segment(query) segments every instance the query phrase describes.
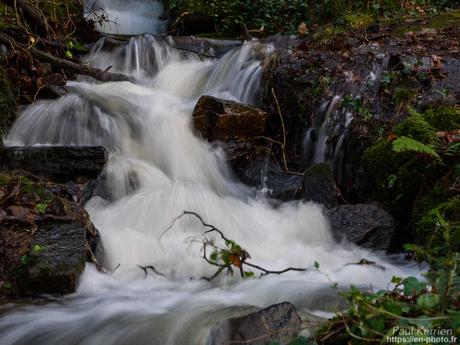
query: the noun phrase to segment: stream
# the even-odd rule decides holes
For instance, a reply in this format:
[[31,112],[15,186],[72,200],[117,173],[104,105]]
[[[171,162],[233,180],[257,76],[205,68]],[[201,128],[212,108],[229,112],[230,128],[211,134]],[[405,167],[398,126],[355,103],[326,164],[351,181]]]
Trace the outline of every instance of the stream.
[[[89,79],[68,82],[66,95],[56,100],[38,101],[25,110],[5,139],[6,145],[104,145],[110,152],[110,159],[103,173],[111,198],[93,197],[85,206],[102,238],[97,256],[110,274],[99,273],[92,264],[88,264],[75,294],[35,305],[7,305],[2,307],[0,321],[0,345],[143,345],[206,345],[210,328],[221,320],[284,301],[292,302],[303,315],[314,314],[323,316],[341,307],[333,283],[345,288],[352,284],[362,287],[385,288],[391,276],[409,276],[415,269],[397,264],[381,253],[373,253],[348,243],[335,243],[320,205],[298,201],[287,202],[280,205],[236,180],[227,163],[222,149],[205,141],[193,131],[192,118],[193,107],[202,94],[253,104],[257,102],[261,86],[263,57],[271,55],[272,47],[256,41],[247,42],[218,59],[200,59],[199,55],[177,50],[160,37],[149,35],[135,36],[121,46],[104,50],[104,41],[98,42],[86,59],[92,66],[130,75],[133,81],[100,83]],[[204,238],[220,241],[218,236],[207,234],[201,223],[195,217],[183,217],[165,231],[184,210],[196,212],[248,251],[253,263],[275,270],[291,267],[306,267],[312,270],[258,278],[245,279],[225,274],[210,282],[199,278],[215,273],[215,268],[203,260],[201,251]],[[145,274],[137,265],[152,265],[165,276]],[[385,267],[346,264],[359,262],[363,257]],[[313,268],[315,261],[320,264],[320,273]]]

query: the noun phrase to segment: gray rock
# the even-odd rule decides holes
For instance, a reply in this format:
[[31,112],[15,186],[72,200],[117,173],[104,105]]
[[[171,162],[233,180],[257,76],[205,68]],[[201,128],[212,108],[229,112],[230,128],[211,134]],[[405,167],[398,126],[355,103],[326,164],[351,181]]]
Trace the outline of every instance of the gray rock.
[[108,158],[108,154],[104,147],[7,147],[1,153],[1,168],[5,170],[23,170],[32,173],[41,177],[48,178],[55,181],[64,181],[75,180],[79,178],[89,179],[96,178],[102,170]]
[[291,303],[286,303],[277,304],[248,315],[236,318],[226,320],[216,325],[211,331],[208,340],[207,345],[230,345],[235,344],[258,345],[264,345],[272,341],[284,345],[288,344],[297,337],[302,325],[301,320],[295,308]]
[[303,187],[304,191],[304,197],[306,201],[311,201],[322,204],[327,208],[331,208],[337,206],[336,185],[333,169],[331,163],[318,163],[307,169],[304,175]]
[[356,205],[343,205],[328,210],[327,215],[330,219],[333,235],[339,240],[344,238],[351,242],[363,247],[376,250],[388,250],[396,227],[395,220],[388,212],[376,205],[370,204],[358,204]]

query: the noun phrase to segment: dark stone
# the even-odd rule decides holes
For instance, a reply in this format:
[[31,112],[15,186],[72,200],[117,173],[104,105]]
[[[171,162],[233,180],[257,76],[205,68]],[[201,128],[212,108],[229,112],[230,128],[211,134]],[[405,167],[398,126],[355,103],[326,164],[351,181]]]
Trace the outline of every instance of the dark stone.
[[64,182],[81,178],[86,179],[91,179],[96,178],[103,168],[108,158],[108,154],[104,147],[7,147],[1,154],[1,167],[5,170],[23,170],[51,180]]
[[241,344],[252,345],[264,345],[271,342],[276,342],[283,345],[288,344],[297,337],[302,325],[301,320],[295,308],[292,304],[286,302],[275,305],[269,307],[248,315],[236,318],[226,320],[214,326],[209,335],[207,345]]
[[271,150],[266,147],[257,145],[251,142],[243,141],[230,141],[223,144],[223,147],[234,173],[242,182],[259,190],[263,189],[268,197],[283,200],[290,200],[302,198],[302,177],[300,176],[287,173],[279,164],[271,159]]
[[86,229],[80,224],[71,220],[65,221],[55,221],[39,226],[36,234],[31,244],[30,265],[27,269],[26,274],[20,281],[19,290],[21,295],[54,294],[65,294],[75,292],[78,284],[79,278],[84,269],[87,256],[86,239]]
[[320,163],[314,165],[305,171],[303,182],[304,197],[306,201],[311,201],[322,204],[327,208],[331,208],[337,206],[337,196],[336,191],[337,189],[333,169],[331,163]]
[[260,136],[264,134],[266,129],[269,114],[257,108],[244,104],[232,101],[224,100],[209,96],[204,96],[199,99],[193,113],[193,118],[195,129],[203,135],[203,137],[211,141],[217,140],[224,141],[235,139],[248,138]]
[[396,226],[394,218],[388,212],[376,205],[370,204],[358,204],[356,205],[344,205],[329,209],[326,213],[331,223],[333,235],[339,240],[344,238],[349,241],[363,247],[376,250],[383,250],[388,251],[390,246],[390,242],[393,236]]

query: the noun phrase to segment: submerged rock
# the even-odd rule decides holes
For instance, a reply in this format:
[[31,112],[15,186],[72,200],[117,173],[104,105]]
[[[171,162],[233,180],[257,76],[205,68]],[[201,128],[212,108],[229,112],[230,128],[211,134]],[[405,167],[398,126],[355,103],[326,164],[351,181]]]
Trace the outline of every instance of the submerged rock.
[[327,208],[331,208],[337,206],[337,198],[335,178],[332,166],[330,163],[319,163],[307,169],[304,175],[303,185],[305,201],[311,201],[322,204]]
[[220,99],[210,96],[204,96],[199,99],[193,113],[193,121],[196,130],[201,133],[203,137],[211,141],[219,140],[220,141],[225,141],[233,139],[258,137],[264,134],[266,129],[269,114],[257,108],[236,102]]
[[292,304],[286,302],[271,306],[254,313],[245,316],[229,319],[219,323],[211,331],[206,345],[242,344],[251,345],[264,345],[271,342],[276,342],[280,344],[288,344],[296,338],[301,328],[302,324],[301,320],[295,308]]
[[26,171],[42,177],[64,182],[71,180],[75,180],[79,178],[90,179],[96,178],[102,170],[108,159],[108,154],[104,147],[8,147],[1,154],[1,168],[5,170],[13,170],[17,169]]
[[388,212],[376,205],[370,204],[358,204],[356,205],[342,205],[328,210],[326,213],[330,221],[333,234],[338,240],[345,239],[360,246],[371,249],[378,250],[384,250],[386,251],[390,249],[390,243],[394,233],[396,225],[394,218]]

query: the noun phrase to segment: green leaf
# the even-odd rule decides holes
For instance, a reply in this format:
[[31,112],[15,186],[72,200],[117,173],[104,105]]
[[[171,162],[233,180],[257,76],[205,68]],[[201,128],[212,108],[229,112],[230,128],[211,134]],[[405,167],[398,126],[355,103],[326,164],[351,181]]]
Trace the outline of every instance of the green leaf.
[[405,279],[404,279],[402,283],[403,285],[404,283],[404,289],[403,291],[405,296],[411,296],[414,294],[418,294],[423,291],[426,287],[426,284],[419,281],[417,278],[413,277],[409,277]]
[[405,152],[410,151],[431,156],[432,157],[441,162],[441,158],[436,151],[430,147],[414,139],[408,137],[402,136],[397,139],[392,143],[392,147],[393,151],[400,153],[401,152]]
[[314,267],[317,271],[318,269],[319,271],[320,265],[318,261],[315,261],[314,263]]
[[23,255],[22,257],[21,255],[20,261],[22,265],[28,265],[30,262],[30,257],[27,255]]
[[40,203],[36,205],[35,208],[39,214],[45,214],[47,207],[48,209],[48,204],[44,203]]
[[254,272],[249,271],[245,271],[244,274],[245,278],[250,278],[254,276]]
[[43,250],[42,246],[41,246],[38,244],[37,244],[33,246],[32,251],[34,254],[38,254]]
[[435,307],[437,305],[438,301],[438,296],[435,295],[431,293],[427,293],[417,298],[417,305],[424,309],[431,309]]
[[393,275],[391,282],[392,284],[399,285],[401,283],[402,279],[402,278],[394,276]]
[[218,253],[215,249],[215,252],[214,250],[210,256],[210,261],[215,262],[213,263],[217,263],[218,259]]

